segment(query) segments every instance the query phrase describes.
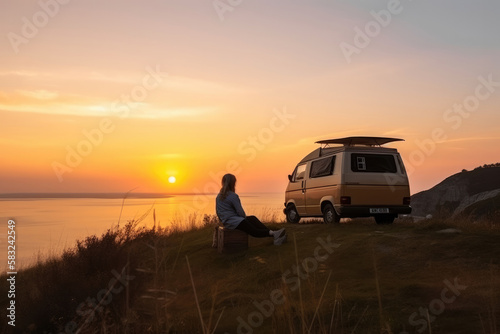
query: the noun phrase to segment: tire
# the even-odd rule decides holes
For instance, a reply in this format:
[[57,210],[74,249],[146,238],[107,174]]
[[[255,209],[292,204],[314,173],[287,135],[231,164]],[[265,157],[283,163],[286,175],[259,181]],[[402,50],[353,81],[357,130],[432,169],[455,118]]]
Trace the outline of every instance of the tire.
[[285,211],[286,217],[287,222],[290,223],[295,224],[299,223],[299,222],[301,218],[298,213],[294,205],[293,204],[289,204],[286,209]]
[[340,218],[334,209],[333,205],[331,203],[327,203],[323,208],[322,213],[323,211],[323,218],[325,223],[327,224],[338,223],[340,222]]
[[380,225],[385,225],[392,224],[396,217],[395,215],[385,214],[381,215],[374,216],[376,223]]

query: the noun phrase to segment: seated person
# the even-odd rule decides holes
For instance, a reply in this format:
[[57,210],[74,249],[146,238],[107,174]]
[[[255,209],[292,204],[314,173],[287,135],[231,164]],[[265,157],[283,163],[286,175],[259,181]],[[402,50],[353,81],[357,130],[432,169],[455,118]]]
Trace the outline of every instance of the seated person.
[[225,174],[222,179],[222,187],[216,199],[216,212],[218,217],[226,229],[239,229],[254,237],[262,238],[263,237],[274,237],[274,245],[280,245],[288,239],[284,228],[274,231],[267,228],[256,216],[247,216],[243,210],[239,196],[235,192],[236,177],[232,174]]

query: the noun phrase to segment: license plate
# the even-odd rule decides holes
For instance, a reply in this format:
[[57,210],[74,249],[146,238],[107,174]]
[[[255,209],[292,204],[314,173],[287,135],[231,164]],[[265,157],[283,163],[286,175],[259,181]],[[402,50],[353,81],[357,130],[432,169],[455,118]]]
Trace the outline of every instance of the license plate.
[[387,208],[370,208],[370,210],[369,210],[371,214],[382,214],[389,213],[389,209]]

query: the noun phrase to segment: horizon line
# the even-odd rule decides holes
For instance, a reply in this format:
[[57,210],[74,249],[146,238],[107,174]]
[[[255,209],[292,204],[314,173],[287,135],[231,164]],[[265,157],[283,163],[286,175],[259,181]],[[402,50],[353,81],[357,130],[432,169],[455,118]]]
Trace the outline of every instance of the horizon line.
[[[171,197],[181,195],[216,195],[219,193],[200,193],[180,192],[174,193],[152,192],[133,193],[113,192],[18,192],[14,193],[0,193],[0,199],[17,198],[106,198],[110,199],[119,198],[154,198]],[[242,192],[239,194],[277,194],[283,192]]]

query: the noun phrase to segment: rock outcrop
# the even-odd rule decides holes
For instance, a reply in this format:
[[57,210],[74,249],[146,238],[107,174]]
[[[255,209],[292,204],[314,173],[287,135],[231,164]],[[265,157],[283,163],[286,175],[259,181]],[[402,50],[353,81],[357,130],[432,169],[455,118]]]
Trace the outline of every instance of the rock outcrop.
[[[463,171],[449,177],[429,190],[423,191],[412,196],[411,203],[413,209],[412,216],[426,216],[430,214],[434,216],[455,216],[461,214],[472,214],[479,216],[494,214],[500,212],[500,208],[495,205],[500,197],[500,168],[498,164],[487,167],[480,167],[470,171]],[[477,209],[471,210],[474,208],[481,208]]]

